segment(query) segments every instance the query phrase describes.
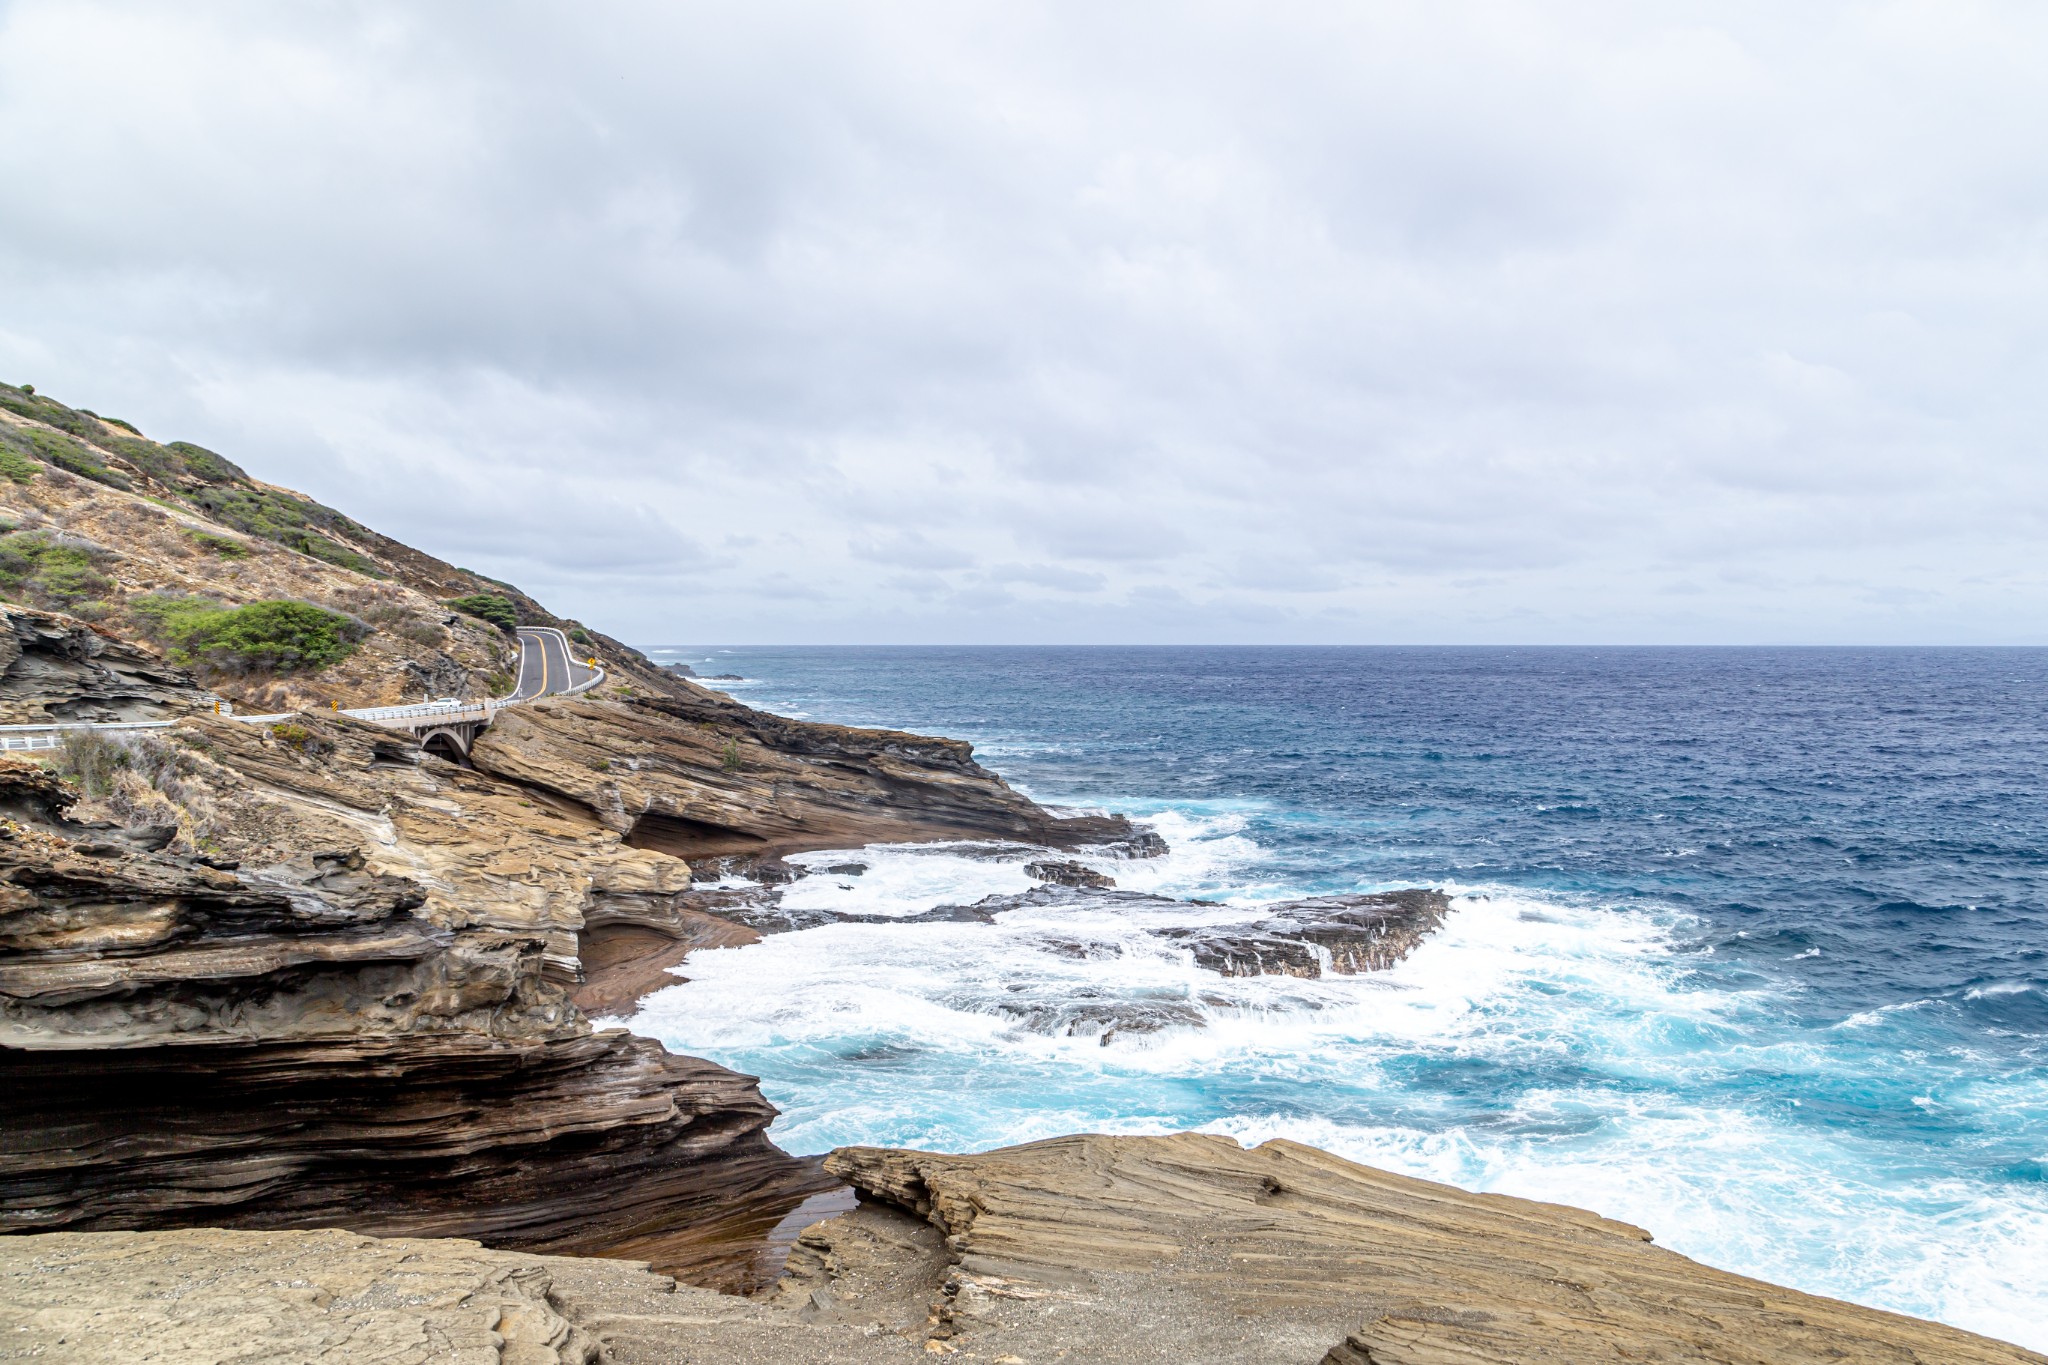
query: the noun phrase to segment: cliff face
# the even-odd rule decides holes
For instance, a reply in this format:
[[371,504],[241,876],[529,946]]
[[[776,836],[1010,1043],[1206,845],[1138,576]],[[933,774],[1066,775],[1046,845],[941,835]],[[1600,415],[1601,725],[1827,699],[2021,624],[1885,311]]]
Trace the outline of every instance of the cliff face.
[[[126,775],[153,768],[159,816],[125,823],[117,800],[79,802],[73,787],[21,756],[0,764],[0,1079],[14,1103],[0,1146],[0,1229],[338,1225],[381,1233],[471,1235],[516,1248],[595,1249],[625,1244],[680,1269],[700,1263],[719,1224],[766,1226],[824,1182],[766,1142],[772,1111],[747,1079],[616,1031],[595,1034],[570,999],[608,931],[675,940],[705,917],[681,907],[692,881],[675,829],[715,825],[751,849],[814,846],[879,837],[963,835],[996,826],[1064,838],[1063,826],[983,774],[956,747],[939,745],[924,787],[912,737],[829,732],[792,755],[765,726],[740,773],[692,762],[716,742],[655,709],[603,700],[545,702],[478,748],[474,770],[422,753],[404,734],[314,713],[287,730],[200,714],[142,739]],[[652,811],[663,821],[660,848],[636,847]],[[617,780],[580,761],[583,750],[611,753]]]
[[[1123,821],[1060,821],[1010,790],[957,742],[780,720],[699,688],[586,631],[612,676],[600,691],[503,712],[463,766],[422,751],[409,734],[350,720],[327,707],[502,690],[511,637],[442,605],[447,595],[492,591],[529,622],[557,621],[524,595],[406,548],[195,447],[161,446],[119,426],[0,385],[0,721],[174,719],[167,729],[86,734],[38,760],[0,755],[0,1084],[10,1101],[0,1140],[0,1231],[211,1226],[283,1228],[336,1224],[369,1232],[480,1236],[500,1246],[584,1250],[624,1245],[676,1268],[702,1271],[720,1239],[761,1232],[826,1180],[766,1141],[772,1112],[750,1079],[616,1031],[596,1032],[574,1002],[589,960],[612,965],[643,947],[666,963],[697,942],[741,940],[747,932],[690,908],[691,858],[759,855],[880,840],[1002,836],[1069,846],[1130,837]],[[274,677],[177,665],[147,637],[152,601],[184,594],[231,604],[292,597],[350,613],[367,634],[340,665]],[[251,724],[216,714],[222,695],[255,706],[310,705],[287,724]]]

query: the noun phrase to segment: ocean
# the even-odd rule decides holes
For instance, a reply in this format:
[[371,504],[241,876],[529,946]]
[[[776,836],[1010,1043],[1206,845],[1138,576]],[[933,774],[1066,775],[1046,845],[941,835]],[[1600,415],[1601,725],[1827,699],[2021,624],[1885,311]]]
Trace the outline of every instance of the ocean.
[[[1248,1143],[1284,1136],[1417,1177],[1582,1206],[1652,1229],[1661,1244],[1730,1270],[2048,1348],[2048,649],[660,648],[649,656],[747,679],[723,685],[749,704],[787,716],[959,736],[1018,789],[1047,804],[1122,812],[1160,831],[1172,852],[1153,861],[1094,861],[1127,889],[1245,906],[1322,893],[1434,885],[1455,897],[1447,925],[1394,970],[1366,977],[1222,979],[1143,930],[1231,911],[1023,910],[995,923],[837,924],[691,957],[687,982],[647,998],[633,1028],[755,1076],[782,1113],[772,1136],[798,1154],[859,1142],[971,1151],[1070,1132],[1215,1131]],[[936,844],[804,856],[811,867],[865,861],[864,875],[812,875],[785,900],[897,917],[1031,886],[1019,865]],[[1088,1019],[1144,1011],[1166,1026],[1107,1038]]]

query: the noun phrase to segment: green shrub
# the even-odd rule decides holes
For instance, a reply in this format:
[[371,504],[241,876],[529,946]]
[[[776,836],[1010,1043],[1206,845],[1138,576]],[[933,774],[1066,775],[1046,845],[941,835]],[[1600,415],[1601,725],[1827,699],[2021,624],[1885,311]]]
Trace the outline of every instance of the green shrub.
[[373,578],[383,579],[389,577],[374,561],[327,538],[310,532],[301,532],[280,537],[281,543],[310,556]]
[[126,605],[144,636],[159,644],[179,645],[207,618],[226,612],[228,608],[224,604],[210,598],[161,593],[142,595],[129,599]]
[[114,417],[101,417],[100,420],[108,424],[125,430],[137,436],[141,435],[138,429],[132,424],[122,419]]
[[248,557],[250,551],[246,545],[232,538],[219,536],[193,528],[186,528],[184,532],[199,548],[224,559],[240,559]]
[[571,641],[581,644],[588,644],[591,638],[586,631],[580,627],[576,627],[568,631],[568,636]]
[[55,432],[31,428],[26,434],[37,455],[48,463],[78,475],[124,490],[132,490],[132,482],[124,476],[106,467],[78,441]]
[[722,765],[725,770],[731,772],[739,772],[742,767],[742,758],[737,740],[727,739],[722,755]]
[[143,439],[103,436],[95,441],[101,448],[111,450],[160,482],[177,483],[177,469],[175,461],[164,448]]
[[517,611],[512,602],[503,596],[492,594],[473,594],[447,601],[445,605],[457,611],[485,621],[508,633],[513,632],[518,624]]
[[92,544],[40,531],[0,534],[0,595],[44,606],[66,609],[78,602],[99,597],[114,588],[114,580],[100,571],[99,565],[116,557],[111,552]]
[[0,476],[19,484],[27,484],[35,478],[39,468],[37,464],[9,445],[0,445]]
[[239,466],[210,450],[189,442],[174,441],[164,448],[178,457],[184,469],[193,477],[210,484],[225,484],[237,481],[246,481],[248,476]]
[[209,599],[156,594],[130,600],[129,609],[149,625],[149,633],[176,646],[174,654],[181,662],[199,663],[228,672],[309,672],[323,670],[349,657],[369,628],[349,616],[307,603],[287,600],[262,601],[231,609]]
[[333,746],[307,727],[288,722],[270,726],[270,733],[281,743],[309,757],[315,757],[331,752]]
[[291,601],[256,602],[203,620],[186,641],[186,648],[196,659],[227,671],[316,672],[342,661],[351,654],[368,629],[346,616],[306,603]]
[[[321,531],[361,532],[362,528],[331,508],[275,490],[237,486],[208,486],[185,493],[186,500],[214,520],[235,529],[273,541],[316,558],[373,577],[386,577],[373,561],[323,535]],[[181,458],[194,459],[187,451],[216,460],[228,470],[234,467],[198,447],[181,448],[185,443],[176,443],[167,449],[180,451]]]

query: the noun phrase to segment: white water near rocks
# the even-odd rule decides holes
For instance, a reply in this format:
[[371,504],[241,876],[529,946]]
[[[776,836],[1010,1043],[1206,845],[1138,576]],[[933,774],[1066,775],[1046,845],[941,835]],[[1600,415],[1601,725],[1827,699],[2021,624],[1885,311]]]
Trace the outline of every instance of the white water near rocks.
[[[759,651],[735,654],[751,702],[847,722],[903,726],[973,739],[983,760],[1040,797],[1098,804],[1150,822],[1173,848],[1157,861],[1085,860],[1129,890],[1248,906],[1311,895],[1435,884],[1457,897],[1446,925],[1393,970],[1364,977],[1224,979],[1149,929],[1242,919],[1242,909],[1089,904],[1012,909],[993,922],[835,924],[691,958],[684,985],[650,996],[633,1027],[756,1076],[783,1113],[773,1135],[794,1152],[865,1142],[968,1151],[1075,1131],[1213,1130],[1250,1142],[1285,1136],[1413,1175],[1583,1206],[1650,1228],[1662,1244],[1742,1273],[2048,1347],[2048,1089],[2041,937],[2048,732],[2026,721],[2048,689],[2048,655],[1730,651]],[[862,876],[816,874],[785,890],[787,904],[896,919],[1026,889],[1025,852],[930,846],[807,854],[811,867],[866,862]]]
[[[2044,1346],[2032,1266],[2048,1264],[2048,1204],[1994,1207],[1937,1168],[1901,1173],[1891,1153],[1844,1139],[1821,1145],[1775,1117],[1797,1094],[1732,1107],[1691,1102],[1703,1069],[1767,1071],[1782,1082],[1830,1060],[1794,1043],[1742,1042],[1761,1000],[1691,980],[1682,919],[1459,884],[1448,923],[1399,967],[1373,976],[1221,978],[1144,933],[1147,928],[1240,920],[1241,908],[1305,893],[1259,875],[1259,854],[1235,813],[1162,812],[1153,819],[1175,851],[1144,862],[1083,858],[1127,889],[1193,898],[1240,886],[1224,908],[1010,910],[994,923],[841,923],[691,957],[687,984],[652,995],[630,1025],[682,1050],[764,1076],[764,1091],[784,1111],[772,1134],[786,1149],[805,1153],[857,1142],[972,1151],[1076,1131],[1143,1133],[1202,1127],[1249,1144],[1282,1136],[1415,1176],[1583,1206],[1652,1228],[1663,1244],[1746,1273]],[[932,844],[799,855],[807,868],[865,862],[862,875],[816,873],[784,889],[784,905],[894,918],[1030,889],[1019,849],[1008,862]],[[1484,1078],[1498,1067],[1525,1071],[1548,1057],[1575,1074],[1553,1088],[1524,1089],[1509,1113],[1486,1114]],[[1099,1021],[1065,1026],[1078,1002],[1167,1016],[1163,1028],[1102,1039]],[[1079,939],[1111,948],[1082,959],[1047,946]]]

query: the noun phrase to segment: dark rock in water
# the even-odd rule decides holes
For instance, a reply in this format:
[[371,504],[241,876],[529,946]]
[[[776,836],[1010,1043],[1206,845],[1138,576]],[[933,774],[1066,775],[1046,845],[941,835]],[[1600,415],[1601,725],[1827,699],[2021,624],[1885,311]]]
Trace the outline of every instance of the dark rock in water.
[[945,845],[941,851],[947,856],[958,857],[985,862],[1007,862],[1044,851],[1031,845],[1012,842],[992,841],[988,842],[956,842]]
[[[844,916],[826,909],[798,909],[781,906],[778,896],[756,892],[693,892],[680,899],[691,906],[763,935],[800,931],[841,922]],[[708,899],[715,896],[728,898],[717,902]]]
[[1196,1007],[1182,999],[1104,999],[1083,991],[1075,997],[1059,1002],[1006,1004],[998,1011],[1030,1031],[1058,1036],[1078,1037],[1095,1036],[1103,1047],[1121,1035],[1142,1035],[1178,1027],[1203,1027],[1207,1021]]
[[722,674],[702,675],[702,681],[745,681],[744,676],[732,673],[720,673]]
[[1055,883],[1042,883],[1024,892],[991,894],[974,903],[974,908],[993,915],[1012,910],[1060,908],[1097,909],[1107,906],[1127,907],[1135,910],[1154,909],[1176,909],[1211,906],[1217,903],[1196,899],[1184,900],[1124,890],[1074,887]]
[[1449,908],[1448,896],[1435,889],[1411,889],[1393,892],[1311,898],[1264,907],[1240,924],[1165,929],[1154,931],[1159,937],[1191,947],[1198,965],[1231,977],[1277,974],[1314,978],[1324,975],[1324,954],[1328,954],[1328,970],[1339,975],[1390,969],[1440,925]]
[[857,862],[848,862],[831,865],[823,869],[826,874],[838,876],[858,876],[864,874],[868,869],[868,864]]
[[785,885],[810,874],[808,869],[785,861],[781,857],[747,854],[738,854],[707,858],[699,858],[688,861],[693,878],[710,881],[734,877],[753,881],[765,886]]
[[686,664],[677,662],[668,664],[663,666],[664,670],[676,676],[686,678],[694,678],[698,676],[692,668]]
[[1110,889],[1116,886],[1114,879],[1077,862],[1045,860],[1026,864],[1024,872],[1038,881],[1081,889]]
[[1140,859],[1161,856],[1169,852],[1169,847],[1163,838],[1154,831],[1133,825],[1123,816],[1084,815],[1065,818],[1061,823],[1062,830],[1070,835],[1061,846],[1121,859]]
[[1135,859],[1163,856],[1171,851],[1164,838],[1151,829],[1134,829],[1129,835],[1118,838],[1102,846],[1114,856]]

